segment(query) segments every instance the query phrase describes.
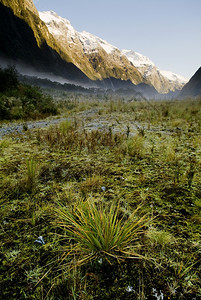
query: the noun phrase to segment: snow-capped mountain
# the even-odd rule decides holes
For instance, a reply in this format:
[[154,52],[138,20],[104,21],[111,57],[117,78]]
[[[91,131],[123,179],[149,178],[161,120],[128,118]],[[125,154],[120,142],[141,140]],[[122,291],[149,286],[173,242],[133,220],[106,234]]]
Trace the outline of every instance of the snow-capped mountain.
[[188,80],[169,71],[160,71],[150,59],[140,53],[129,50],[124,50],[120,51],[119,49],[100,38],[92,34],[85,31],[81,32],[76,31],[70,23],[69,21],[59,16],[54,11],[49,11],[47,12],[39,12],[39,16],[46,24],[50,32],[61,46],[68,54],[75,65],[79,68],[92,80],[112,77],[123,80],[131,80],[133,84],[145,83],[155,87],[156,90],[161,93],[166,93],[170,91],[180,90]]
[[59,16],[53,11],[49,11],[45,12],[39,12],[39,15],[41,19],[45,22],[49,30],[54,36],[58,38],[62,38],[62,41],[66,41],[66,39],[71,46],[75,44],[76,42],[82,44],[83,49],[85,53],[97,52],[99,46],[102,48],[109,54],[118,49],[100,38],[96,37],[96,36],[84,31],[80,33],[76,31],[68,20],[63,18]]
[[132,50],[122,50],[122,54],[125,55],[126,55],[130,62],[132,62],[134,66],[137,66],[135,67],[141,68],[149,66],[154,66],[154,63],[147,57],[139,53]]
[[130,63],[126,56],[122,55],[120,50],[101,39],[85,31],[81,32],[77,32],[71,25],[69,21],[59,16],[51,10],[50,12],[39,12],[40,17],[46,24],[49,31],[54,37],[63,49],[68,55],[73,63],[88,76],[91,80],[103,79],[112,77],[117,79],[126,80],[131,80],[133,84],[148,83],[143,78],[142,74]]
[[165,77],[168,79],[169,79],[170,82],[173,82],[178,81],[178,83],[181,82],[179,83],[186,84],[188,80],[188,79],[180,75],[174,73],[170,71],[168,71],[160,70],[160,73]]
[[163,92],[174,91],[175,89],[179,90],[185,85],[188,80],[185,78],[172,72],[168,71],[162,71],[158,68],[155,65],[150,59],[143,55],[137,52],[130,50],[122,50],[122,52],[136,68],[140,71],[144,78],[146,78],[159,92]]

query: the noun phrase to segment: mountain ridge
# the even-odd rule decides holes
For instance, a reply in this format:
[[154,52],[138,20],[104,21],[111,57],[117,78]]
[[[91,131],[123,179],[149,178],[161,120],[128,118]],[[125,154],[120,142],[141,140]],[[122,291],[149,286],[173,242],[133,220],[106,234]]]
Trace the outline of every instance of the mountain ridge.
[[[90,79],[102,79],[111,76],[116,78],[120,78],[124,80],[131,80],[134,84],[145,83],[155,88],[159,93],[167,93],[170,91],[181,90],[181,89],[187,81],[186,79],[169,71],[169,78],[166,70],[164,74],[155,66],[153,62],[143,55],[131,50],[123,50],[121,51],[116,47],[110,44],[104,40],[92,34],[85,31],[79,32],[74,29],[69,20],[66,19],[59,16],[53,11],[47,11],[45,12],[39,12],[39,16],[46,24],[49,30],[58,42],[61,42],[68,51],[68,53],[73,53],[71,59]],[[133,59],[134,55],[140,57],[141,57],[141,62]],[[82,60],[77,59],[76,52],[78,57],[82,57]],[[170,80],[170,73],[172,78]],[[73,61],[73,55],[75,59]]]
[[187,84],[185,85],[184,86],[179,95],[179,98],[194,97],[201,96],[201,67],[200,67],[191,78]]
[[39,17],[36,9],[30,10],[33,4],[32,0],[9,0],[0,0],[0,56],[2,61],[4,60],[10,63],[19,64],[25,67],[36,69],[39,72],[46,72],[53,75],[62,76],[67,78],[70,80],[75,80],[87,83],[90,81],[84,73],[71,63],[70,60],[64,59],[65,54],[62,55],[62,49],[57,48],[56,43],[53,37],[49,32],[44,22]]
[[[90,79],[95,80],[100,80],[105,79],[111,77],[118,79],[126,80],[130,80],[136,85],[143,82],[148,84],[141,74],[137,69],[132,67],[130,63],[126,57],[120,58],[121,54],[119,50],[115,47],[109,44],[105,41],[85,31],[81,33],[77,32],[71,25],[69,21],[57,15],[55,12],[51,11],[52,12],[39,12],[39,16],[46,24],[51,34],[58,40],[56,41],[64,46],[71,57],[72,62],[86,74]],[[111,54],[114,57],[111,60]],[[110,48],[110,51],[107,49]]]
[[[148,77],[143,74],[118,48],[95,36],[85,31],[78,33],[71,25],[69,21],[60,17],[55,12],[49,12],[45,15],[50,19],[44,22],[41,17],[41,13],[38,12],[34,5],[32,0],[0,0],[0,63],[4,59],[9,63],[13,63],[17,66],[32,68],[31,73],[42,78],[46,78],[55,81],[78,85],[88,88],[100,88],[104,90],[110,89],[114,91],[120,89],[133,91],[149,98],[159,98],[160,96]],[[50,25],[53,26],[53,33],[50,29]],[[64,34],[66,29],[69,34]]]
[[[120,88],[126,88],[130,79],[122,80],[117,76],[113,76],[114,72],[118,73],[119,71],[118,67],[112,70],[112,74],[107,74],[104,79],[92,80],[81,71],[71,60],[67,52],[63,51],[62,47],[54,38],[47,28],[45,24],[39,17],[38,13],[31,0],[0,0],[0,61],[1,65],[12,64],[16,66],[18,70],[21,68],[21,74],[28,75],[37,73],[39,77],[53,79],[60,77],[63,82],[83,86],[88,88],[90,87],[116,90]],[[153,88],[148,86],[146,89],[146,93],[147,97],[150,89],[151,95],[157,95],[157,93]],[[137,75],[140,79],[135,83],[139,83],[143,82],[141,74],[136,70]],[[133,91],[140,89],[132,84]],[[28,71],[24,72],[25,68]]]
[[128,50],[124,49],[122,52],[130,61],[141,73],[146,80],[152,85],[155,87],[158,92],[165,93],[172,91],[179,90],[186,84],[188,80],[182,76],[181,76],[170,71],[164,71],[155,66],[154,62],[153,62],[147,57],[139,53],[132,50]]

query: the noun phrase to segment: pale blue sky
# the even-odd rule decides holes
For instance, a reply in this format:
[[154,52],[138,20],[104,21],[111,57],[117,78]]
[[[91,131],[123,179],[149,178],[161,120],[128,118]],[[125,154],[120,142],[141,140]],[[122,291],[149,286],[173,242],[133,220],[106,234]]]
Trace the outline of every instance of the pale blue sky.
[[78,31],[87,31],[100,37],[120,49],[131,49],[140,53],[148,57],[162,70],[169,70],[185,77],[190,78],[201,65],[201,0],[103,0],[33,0],[38,10],[41,11],[53,10],[59,15],[69,20],[74,28]]

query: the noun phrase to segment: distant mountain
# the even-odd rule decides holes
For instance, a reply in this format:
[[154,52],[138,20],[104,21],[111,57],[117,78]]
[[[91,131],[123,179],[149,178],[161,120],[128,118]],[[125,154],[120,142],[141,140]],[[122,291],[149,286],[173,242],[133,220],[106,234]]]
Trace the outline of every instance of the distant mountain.
[[69,21],[59,16],[54,11],[48,11],[46,12],[39,12],[39,16],[46,24],[51,33],[57,41],[67,52],[72,62],[87,75],[90,79],[102,79],[110,77],[123,80],[129,80],[134,84],[146,83],[147,84],[154,87],[159,93],[167,93],[170,91],[180,90],[187,81],[185,78],[170,72],[165,71],[161,71],[155,66],[153,62],[143,55],[131,50],[125,50],[121,51],[117,48],[98,37],[84,31],[80,33],[73,28]]
[[188,83],[184,86],[179,95],[180,98],[190,97],[194,97],[201,96],[201,66],[197,71],[191,78]]
[[186,84],[187,80],[187,79],[181,76],[169,71],[163,71],[156,67],[155,65],[150,59],[143,55],[137,52],[130,50],[123,50],[122,52],[129,60],[141,73],[148,83],[155,87],[156,90],[161,93],[167,93],[171,91],[181,90],[184,85]]

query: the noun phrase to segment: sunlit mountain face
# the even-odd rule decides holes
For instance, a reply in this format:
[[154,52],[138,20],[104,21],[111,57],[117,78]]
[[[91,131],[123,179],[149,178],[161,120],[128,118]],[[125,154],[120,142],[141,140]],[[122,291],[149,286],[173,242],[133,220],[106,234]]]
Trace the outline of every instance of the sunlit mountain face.
[[82,73],[75,65],[73,65],[68,56],[60,49],[52,35],[49,32],[44,22],[40,20],[37,10],[29,10],[31,1],[6,1],[0,0],[0,60],[5,62],[14,64],[22,70],[24,70],[44,74],[48,74],[51,76],[59,76],[67,79],[70,81],[82,82],[86,84],[90,82],[87,76]]
[[143,55],[132,50],[123,50],[121,51],[116,47],[110,44],[104,40],[87,32],[78,32],[74,29],[69,20],[67,20],[59,16],[54,11],[49,11],[45,12],[39,12],[40,17],[46,24],[50,32],[55,38],[66,50],[70,56],[72,61],[88,76],[92,79],[101,79],[110,76],[124,80],[131,80],[134,84],[138,84],[144,82],[154,87],[159,93],[166,93],[170,91],[180,90],[187,81],[187,79],[171,72],[159,70],[150,59]]
[[143,94],[145,97],[152,98],[158,97],[159,93],[165,94],[167,93],[181,90],[187,80],[180,76],[171,72],[159,70],[150,59],[143,55],[132,50],[121,50],[102,39],[87,32],[77,32],[70,23],[69,21],[59,16],[54,12],[38,12],[31,0],[16,1],[0,0],[1,9],[0,14],[0,60],[1,64],[15,64],[21,73],[48,79],[62,83],[71,83],[89,88],[89,87],[115,90],[120,89],[132,89]]

